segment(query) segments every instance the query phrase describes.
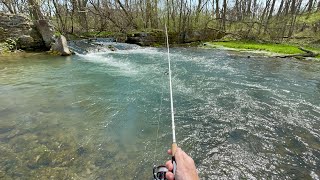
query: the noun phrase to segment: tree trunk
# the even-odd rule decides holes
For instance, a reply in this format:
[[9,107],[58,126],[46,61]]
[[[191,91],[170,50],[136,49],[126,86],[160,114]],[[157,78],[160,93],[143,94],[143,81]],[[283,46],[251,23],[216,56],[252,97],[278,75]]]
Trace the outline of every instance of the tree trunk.
[[65,32],[65,25],[62,18],[60,11],[59,6],[56,0],[53,0],[52,2],[54,6],[56,15],[57,16],[59,21],[58,20],[58,25],[60,21],[60,27],[61,25],[60,32]]
[[310,13],[311,13],[313,6],[313,0],[309,0],[308,5],[307,11]]
[[198,0],[198,4],[196,10],[196,16],[195,21],[196,25],[197,25],[201,11],[202,0]]
[[166,3],[167,9],[167,23],[169,29],[170,27],[170,9],[171,11],[170,6],[169,0],[166,0],[167,4]]
[[290,12],[291,17],[291,21],[289,30],[288,37],[291,37],[293,33],[294,29],[295,20],[296,10],[296,0],[292,0]]
[[1,1],[4,5],[9,11],[10,13],[15,14],[17,13],[16,10],[10,1],[9,2],[5,0],[1,0]]
[[174,2],[177,0],[171,0],[171,9],[172,7],[171,12],[171,17],[173,24],[173,30],[176,30],[176,10]]
[[29,8],[30,14],[31,12],[31,17],[36,20],[39,20],[44,19],[44,18],[40,10],[40,5],[35,1],[37,0],[28,0]]
[[182,21],[183,7],[183,1],[185,0],[180,0],[180,4],[179,15],[179,20],[178,31],[180,34],[182,27]]
[[253,16],[252,14],[253,18],[254,20],[256,16],[257,6],[257,0],[254,0],[253,7]]
[[216,19],[220,19],[220,13],[219,10],[220,12],[219,5],[219,0],[216,0]]
[[270,5],[270,1],[272,0],[267,0],[266,3],[266,5],[261,16],[261,23],[258,30],[258,34],[262,33],[261,32],[261,28],[262,30],[263,26],[265,23],[264,24],[265,17],[268,11]]
[[215,15],[215,0],[212,0],[212,17],[216,16]]
[[152,28],[158,28],[158,0],[154,0],[154,4],[152,10],[153,8],[153,13],[152,24]]
[[289,12],[289,8],[290,6],[291,0],[286,0],[284,12],[285,16],[287,16]]
[[241,13],[241,3],[240,5],[239,0],[236,0],[235,4],[236,12],[236,19],[237,21],[241,21],[242,20]]
[[247,9],[246,16],[251,16],[252,12],[251,11],[252,0],[248,0]]
[[226,32],[226,18],[227,4],[227,0],[223,0],[223,11],[222,24],[223,28],[222,26],[224,32],[225,30]]
[[152,15],[151,8],[151,4],[150,0],[146,0],[146,13],[145,11],[146,17],[146,28],[150,28],[151,26],[151,21]]
[[284,3],[284,0],[281,1],[277,14],[277,17],[279,17],[282,12],[283,7]]
[[269,22],[272,17],[272,16],[274,9],[276,0],[273,0],[272,3],[270,10],[268,13],[268,17],[265,24],[265,31],[264,29],[265,33],[268,29]]

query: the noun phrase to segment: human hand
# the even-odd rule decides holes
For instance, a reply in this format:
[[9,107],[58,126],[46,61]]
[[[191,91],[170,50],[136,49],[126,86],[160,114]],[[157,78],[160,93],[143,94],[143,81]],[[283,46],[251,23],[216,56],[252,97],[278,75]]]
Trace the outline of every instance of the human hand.
[[[167,168],[170,172],[167,172],[166,174],[166,178],[169,180],[199,180],[199,179],[195,164],[192,158],[185,153],[182,149],[178,147],[174,156],[175,156],[176,164],[176,169],[175,176],[171,171],[173,170],[173,165],[171,160],[166,162],[166,166]],[[172,155],[172,151],[170,150],[168,150],[168,154]]]

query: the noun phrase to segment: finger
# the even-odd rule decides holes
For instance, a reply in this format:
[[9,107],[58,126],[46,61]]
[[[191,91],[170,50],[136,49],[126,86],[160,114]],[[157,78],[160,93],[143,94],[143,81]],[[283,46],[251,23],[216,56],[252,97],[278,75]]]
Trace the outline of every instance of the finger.
[[171,160],[167,161],[165,165],[168,170],[171,171],[173,170],[173,165]]
[[167,152],[169,155],[172,155],[172,152],[170,148]]
[[166,172],[166,178],[169,180],[174,180],[174,174],[171,172]]
[[175,158],[178,159],[178,160],[183,158],[183,155],[184,151],[180,148],[178,147],[175,154]]

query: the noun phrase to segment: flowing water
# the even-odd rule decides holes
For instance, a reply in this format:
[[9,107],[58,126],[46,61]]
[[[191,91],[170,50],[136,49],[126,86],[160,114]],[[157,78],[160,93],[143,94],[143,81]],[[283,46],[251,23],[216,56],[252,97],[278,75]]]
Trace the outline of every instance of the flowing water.
[[[171,128],[166,49],[148,48],[134,48],[127,50],[111,51],[81,54],[70,57],[29,56],[23,59],[15,60],[1,59],[0,67],[0,179],[151,179],[153,164],[160,165],[170,158],[165,152],[171,145]],[[172,52],[173,91],[176,120],[177,142],[184,150],[194,158],[201,177],[207,179],[319,179],[320,175],[320,63],[294,60],[253,57],[249,58],[243,54],[236,54],[227,51],[191,48],[174,48]],[[159,136],[157,141],[157,125],[159,121]]]

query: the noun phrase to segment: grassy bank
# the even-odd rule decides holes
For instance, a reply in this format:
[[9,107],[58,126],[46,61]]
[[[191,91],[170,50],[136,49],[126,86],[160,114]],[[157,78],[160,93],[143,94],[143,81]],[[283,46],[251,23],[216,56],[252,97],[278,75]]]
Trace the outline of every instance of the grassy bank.
[[[298,54],[305,53],[305,52],[299,49],[298,46],[285,44],[260,43],[254,42],[234,41],[229,41],[227,42],[210,42],[206,43],[207,45],[215,47],[223,46],[223,47],[239,49],[246,50],[253,50],[264,51],[282,54]],[[303,47],[314,52],[320,52],[317,49],[309,47]]]

